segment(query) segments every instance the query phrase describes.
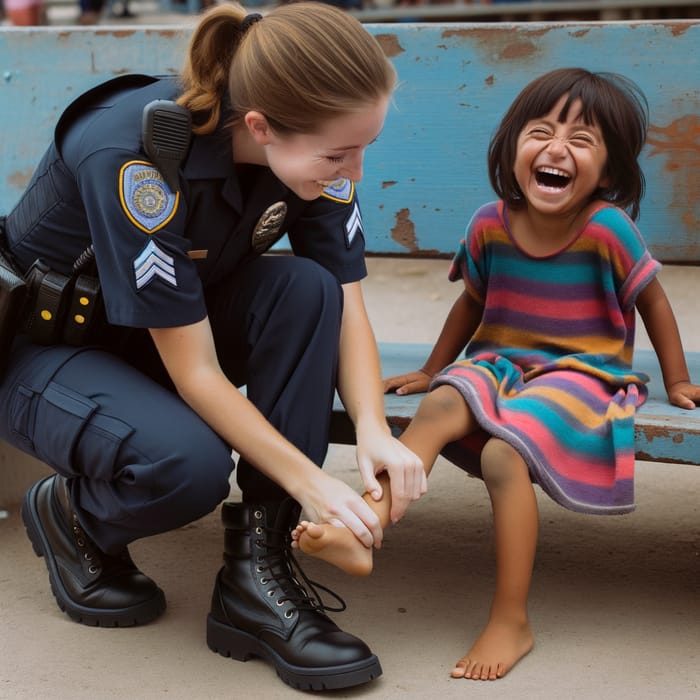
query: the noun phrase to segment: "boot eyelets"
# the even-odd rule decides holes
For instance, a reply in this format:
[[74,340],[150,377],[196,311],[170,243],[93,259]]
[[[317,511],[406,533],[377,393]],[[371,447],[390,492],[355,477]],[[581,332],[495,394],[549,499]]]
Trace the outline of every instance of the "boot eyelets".
[[289,610],[288,610],[284,613],[284,617],[287,619],[289,619],[294,615],[294,611],[295,610],[291,609]]
[[90,565],[90,566],[88,569],[88,570],[90,574],[94,574],[98,572],[98,568],[94,565]]
[[94,558],[93,557],[91,553],[87,552],[84,555],[85,560],[90,561]]
[[256,527],[255,529],[255,533],[258,535],[262,535],[263,533],[263,529],[260,527]]
[[77,545],[82,548],[82,547],[86,546],[84,540],[80,539],[80,538],[76,540]]
[[260,510],[256,510],[255,512],[254,510],[254,516],[257,520],[261,520],[263,516],[262,512]]
[[263,585],[267,585],[270,581],[271,579],[264,577],[263,577],[259,579],[261,584]]
[[281,606],[285,604],[286,600],[282,598],[277,600],[276,603],[277,606]]
[[269,589],[271,590],[267,591],[267,595],[268,597],[272,597],[275,595],[276,591],[276,589]]

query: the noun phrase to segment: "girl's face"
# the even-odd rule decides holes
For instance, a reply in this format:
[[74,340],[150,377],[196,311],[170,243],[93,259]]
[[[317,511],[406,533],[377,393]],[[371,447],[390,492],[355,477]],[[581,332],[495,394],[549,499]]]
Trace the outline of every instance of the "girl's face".
[[357,183],[362,179],[364,153],[367,146],[377,139],[383,127],[389,100],[388,96],[355,111],[332,119],[324,123],[318,132],[311,134],[278,135],[272,130],[264,117],[260,116],[262,122],[249,119],[251,112],[246,118],[249,130],[258,144],[263,147],[267,164],[279,179],[300,198],[309,201],[318,198],[326,186],[339,179],[346,178]]
[[601,131],[597,125],[586,125],[580,115],[582,105],[579,99],[569,109],[566,121],[560,123],[557,119],[566,100],[565,94],[548,114],[526,123],[518,138],[514,170],[516,180],[529,206],[543,214],[560,215],[572,212],[577,213],[590,199],[592,194],[600,187],[606,187],[607,150]]

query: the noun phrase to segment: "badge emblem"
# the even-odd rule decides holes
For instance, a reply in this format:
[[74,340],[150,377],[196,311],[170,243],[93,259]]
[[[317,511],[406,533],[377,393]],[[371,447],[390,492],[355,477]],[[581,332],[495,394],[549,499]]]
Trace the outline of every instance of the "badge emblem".
[[323,189],[322,196],[341,203],[348,203],[352,200],[354,192],[354,183],[350,180],[346,178],[342,178],[330,184]]
[[142,161],[130,161],[123,166],[120,171],[119,190],[120,199],[123,211],[135,226],[146,233],[151,234],[165,226],[175,214],[179,200],[179,193],[173,194],[158,169],[150,163]]
[[251,245],[255,252],[261,254],[271,247],[284,233],[281,229],[283,223],[287,212],[287,204],[282,201],[273,204],[266,209],[254,227],[251,240]]

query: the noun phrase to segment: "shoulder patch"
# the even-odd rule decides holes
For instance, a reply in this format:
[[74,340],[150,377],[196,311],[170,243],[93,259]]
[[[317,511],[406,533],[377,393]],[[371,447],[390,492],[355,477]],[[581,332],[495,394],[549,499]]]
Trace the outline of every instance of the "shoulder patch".
[[345,178],[343,178],[335,181],[323,189],[322,196],[335,201],[346,204],[353,200],[354,188],[354,182]]
[[158,169],[151,163],[144,161],[129,161],[122,166],[119,177],[119,195],[122,208],[129,219],[136,227],[148,234],[152,234],[165,226],[172,218],[177,210],[180,192],[173,194]]

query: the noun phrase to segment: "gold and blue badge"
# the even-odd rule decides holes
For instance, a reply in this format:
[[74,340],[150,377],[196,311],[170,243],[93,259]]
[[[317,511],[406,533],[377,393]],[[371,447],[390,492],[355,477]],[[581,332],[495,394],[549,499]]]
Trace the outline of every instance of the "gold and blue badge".
[[354,182],[346,178],[342,178],[335,181],[324,188],[322,192],[322,196],[337,202],[346,204],[352,202],[354,191]]
[[160,172],[154,165],[145,161],[128,161],[121,169],[119,179],[119,192],[122,209],[133,224],[138,228],[148,234],[152,234],[165,226],[174,217],[179,201],[179,193],[172,193]]

